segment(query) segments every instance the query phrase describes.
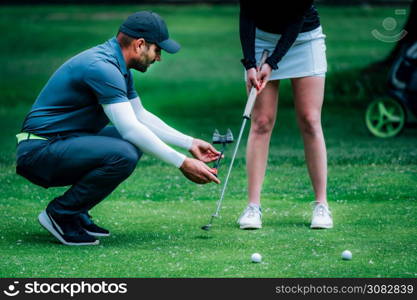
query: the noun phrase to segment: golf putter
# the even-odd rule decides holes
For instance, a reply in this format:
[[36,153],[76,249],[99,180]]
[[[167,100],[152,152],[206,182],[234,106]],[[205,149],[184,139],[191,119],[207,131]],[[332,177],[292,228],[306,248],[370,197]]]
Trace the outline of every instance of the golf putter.
[[[243,121],[240,130],[239,135],[237,140],[229,167],[222,189],[220,199],[218,200],[216,210],[214,214],[212,215],[208,224],[200,228],[207,231],[211,229],[214,218],[219,217],[219,213],[224,196],[233,165],[240,143],[246,124],[247,120],[249,120],[251,116],[252,111],[257,95],[257,91],[255,87],[251,87],[249,94],[243,115]],[[258,66],[259,70],[265,62],[269,54],[269,51],[265,49],[262,54],[261,59]]]
[[219,157],[215,163],[213,168],[217,170],[215,175],[217,178],[217,171],[220,165],[220,162],[224,153],[227,144],[232,143],[234,141],[232,132],[231,131],[229,127],[225,135],[221,135],[217,129],[214,130],[212,141],[213,144],[222,144],[222,147],[221,152]]

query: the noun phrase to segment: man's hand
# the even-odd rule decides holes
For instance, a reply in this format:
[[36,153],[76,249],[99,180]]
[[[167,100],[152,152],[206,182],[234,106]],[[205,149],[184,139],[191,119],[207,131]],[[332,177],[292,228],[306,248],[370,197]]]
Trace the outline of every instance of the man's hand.
[[189,151],[195,158],[203,162],[207,163],[215,161],[219,158],[220,154],[220,152],[218,151],[209,143],[199,139],[193,139],[192,147]]
[[215,170],[209,167],[203,162],[199,160],[191,158],[186,158],[180,168],[181,171],[185,177],[194,182],[200,184],[205,184],[210,182],[214,182],[218,184],[220,183],[219,179],[213,174]]

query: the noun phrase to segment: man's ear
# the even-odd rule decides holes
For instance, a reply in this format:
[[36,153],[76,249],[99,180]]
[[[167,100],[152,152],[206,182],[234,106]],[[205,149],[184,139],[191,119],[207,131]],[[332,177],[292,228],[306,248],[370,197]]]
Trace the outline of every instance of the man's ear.
[[144,39],[142,38],[138,38],[140,39],[136,39],[134,42],[134,47],[136,51],[141,49],[142,47],[146,45],[146,43]]

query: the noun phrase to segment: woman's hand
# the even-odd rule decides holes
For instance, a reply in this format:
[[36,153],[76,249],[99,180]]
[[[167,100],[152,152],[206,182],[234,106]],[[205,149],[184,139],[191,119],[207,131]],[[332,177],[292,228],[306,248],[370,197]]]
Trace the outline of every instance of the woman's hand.
[[257,76],[257,71],[255,68],[251,68],[246,71],[247,73],[247,78],[246,85],[247,93],[248,95],[252,87],[255,87],[257,90],[259,86],[259,84]]
[[272,69],[269,65],[270,64],[265,63],[261,68],[262,69],[256,68],[258,69],[252,68],[247,70],[247,79],[246,83],[247,93],[249,94],[251,88],[254,87],[257,89],[258,94],[263,90],[267,83],[269,79]]
[[272,71],[272,69],[269,64],[265,63],[257,73],[257,81],[259,85],[257,86],[258,94],[264,89],[268,81]]

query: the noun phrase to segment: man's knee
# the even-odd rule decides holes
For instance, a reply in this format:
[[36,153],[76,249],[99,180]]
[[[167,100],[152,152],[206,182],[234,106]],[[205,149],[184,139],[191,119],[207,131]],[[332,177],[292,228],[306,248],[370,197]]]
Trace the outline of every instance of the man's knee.
[[120,175],[124,176],[128,176],[135,170],[136,166],[142,155],[141,151],[131,144],[127,142],[123,142],[123,144],[118,146],[109,156],[108,160],[108,164],[112,166]]

